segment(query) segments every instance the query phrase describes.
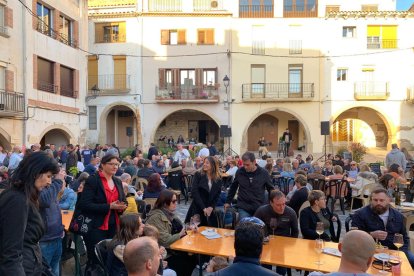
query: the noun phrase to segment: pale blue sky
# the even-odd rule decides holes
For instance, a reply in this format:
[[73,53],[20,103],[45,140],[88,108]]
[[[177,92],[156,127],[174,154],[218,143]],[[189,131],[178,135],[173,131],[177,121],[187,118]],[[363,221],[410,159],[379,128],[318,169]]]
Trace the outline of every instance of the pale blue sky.
[[397,10],[408,10],[409,6],[410,8],[414,1],[414,0],[397,0]]

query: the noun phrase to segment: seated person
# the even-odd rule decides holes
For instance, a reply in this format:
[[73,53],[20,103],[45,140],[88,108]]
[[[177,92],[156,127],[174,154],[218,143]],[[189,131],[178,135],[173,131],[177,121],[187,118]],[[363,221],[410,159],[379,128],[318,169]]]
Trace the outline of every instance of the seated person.
[[144,225],[139,215],[130,213],[123,215],[119,218],[120,222],[119,228],[113,239],[109,242],[108,247],[108,252],[106,265],[110,275],[117,275],[124,276],[128,275],[124,263],[124,255],[125,245],[130,241],[137,238],[143,234]]
[[325,180],[325,176],[322,173],[322,169],[319,165],[315,165],[313,168],[313,172],[307,174],[307,178],[308,180],[313,179]]
[[197,170],[194,166],[194,164],[192,160],[190,159],[188,160],[187,161],[185,167],[182,169],[183,175],[194,175]]
[[[221,270],[216,271],[214,275],[227,276],[233,276],[235,275],[240,276],[263,275],[280,275],[270,270],[265,268],[260,265],[260,257],[262,252],[263,246],[264,235],[262,227],[263,227],[263,222],[256,218],[252,219],[250,216],[241,220],[235,231],[235,236],[234,247],[236,256],[234,260],[233,264]],[[254,223],[255,220],[259,221],[261,225]]]
[[67,186],[68,185],[64,182],[63,181],[62,190],[63,191],[59,192],[58,199],[60,194],[61,196],[59,200],[59,205],[60,209],[65,210],[74,210],[77,199],[77,196],[74,190]]
[[227,174],[233,178],[234,178],[235,175],[238,169],[237,164],[235,160],[232,160],[228,163],[230,164],[230,168],[226,171],[226,175]]
[[356,179],[357,175],[359,171],[358,165],[357,162],[353,161],[351,161],[350,164],[350,170],[348,170],[348,177]]
[[410,246],[410,239],[406,232],[406,228],[404,224],[404,218],[401,213],[390,206],[391,199],[384,188],[377,188],[372,191],[370,196],[371,204],[356,211],[352,218],[352,226],[368,233],[369,234],[380,243],[392,250],[397,250],[393,242],[394,236],[397,233],[402,234],[404,242],[404,245],[400,248],[406,255],[412,267],[414,268],[414,254],[409,250]]
[[333,174],[328,176],[329,180],[337,180],[344,179],[344,176],[342,167],[338,165],[335,165],[333,168]]
[[207,272],[206,276],[210,275],[214,275],[212,274],[217,271],[225,268],[229,266],[229,264],[227,260],[224,257],[216,256],[212,258],[211,258],[206,268],[206,272]]
[[395,179],[397,181],[401,182],[405,182],[406,180],[405,178],[403,169],[397,164],[392,164],[389,168],[389,169],[388,173],[392,175]]
[[322,239],[326,241],[331,241],[335,235],[333,222],[336,221],[336,217],[334,217],[327,207],[326,209],[326,199],[325,195],[322,191],[318,190],[314,190],[309,193],[308,199],[310,206],[305,208],[301,211],[299,219],[301,232],[304,239],[309,239],[314,240],[320,238],[316,231],[317,222],[323,222],[324,226],[324,233],[320,235],[321,240]]
[[157,173],[152,173],[148,179],[148,184],[143,194],[143,199],[150,198],[158,198],[161,191],[166,188],[162,185],[162,184],[160,175]]
[[166,170],[163,158],[160,158],[154,161],[155,165],[153,166],[153,170],[157,173],[161,175],[165,173],[166,171]]
[[[137,204],[135,200],[135,196],[136,192],[134,188],[123,182],[122,184],[126,198],[127,203],[127,207],[124,211],[123,214],[133,213],[138,214],[138,209]],[[127,174],[128,176],[130,175],[128,174]]]
[[146,159],[144,159],[143,163],[143,167],[137,171],[137,176],[141,178],[148,179],[151,174],[155,173],[155,171],[152,167],[152,164],[150,160]]
[[[370,171],[370,169],[368,165],[365,164],[360,166],[360,171],[357,176],[355,183],[350,183],[350,186],[352,190],[352,196],[359,196],[364,186],[372,184],[378,183],[378,175]],[[365,195],[369,196],[369,193]]]
[[[141,237],[143,238],[134,239],[129,242],[125,247],[123,259],[128,276],[136,276],[149,275],[153,276],[157,275],[157,271],[159,267],[160,260],[159,255],[160,257],[159,248],[157,242],[151,238],[147,237]],[[119,274],[110,274],[113,275],[121,275]]]
[[[297,191],[297,187],[295,184],[292,189],[288,194],[286,197],[286,198],[289,202],[295,192]],[[295,178],[298,175],[302,175],[306,177],[307,179],[307,175],[305,171],[303,170],[298,170],[295,174]],[[307,182],[306,187],[307,188],[309,192],[310,191],[314,188],[312,186],[309,182],[308,184]]]
[[170,188],[174,190],[182,190],[183,186],[183,175],[182,168],[177,161],[174,161],[171,166],[171,169],[168,170],[167,182],[168,188]]
[[283,170],[283,166],[284,164],[283,159],[277,159],[276,162],[276,164],[273,169],[277,172],[281,173]]
[[291,163],[286,163],[286,161],[283,165],[283,170],[280,174],[281,177],[285,177],[294,178],[294,172],[293,172]]
[[307,180],[305,176],[301,175],[297,175],[295,178],[295,184],[297,188],[297,190],[293,195],[288,204],[295,212],[297,216],[300,208],[304,202],[308,200],[308,197],[309,191],[306,186],[307,184]]
[[391,197],[393,197],[395,192],[396,186],[397,186],[396,183],[395,178],[390,174],[388,173],[384,175],[379,179],[379,184],[385,189],[387,190],[387,194]]
[[328,176],[335,174],[333,173],[333,169],[332,160],[326,160],[325,163],[324,168],[323,166],[322,174],[327,177]]

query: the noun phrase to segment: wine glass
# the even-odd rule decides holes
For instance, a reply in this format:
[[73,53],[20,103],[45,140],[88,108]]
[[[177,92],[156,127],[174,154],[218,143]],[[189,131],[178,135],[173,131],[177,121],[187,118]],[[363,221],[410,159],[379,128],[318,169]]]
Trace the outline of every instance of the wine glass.
[[382,246],[379,248],[379,252],[381,253],[380,257],[381,255],[382,264],[382,268],[379,272],[379,273],[384,274],[388,274],[388,271],[385,270],[385,262],[388,262],[390,255],[389,257],[388,251],[388,247],[386,246]]
[[[272,233],[274,237],[274,232],[277,227],[277,219],[275,218],[271,218],[270,221],[269,225],[272,230]],[[274,238],[273,236],[272,238]]]
[[399,249],[404,245],[403,236],[402,234],[396,233],[394,236],[393,243],[397,248],[398,254],[398,258],[399,256]]
[[188,241],[187,239],[187,244],[192,244],[191,238],[192,238],[193,231],[194,227],[195,226],[190,223],[186,223],[185,225],[185,229],[187,234],[189,237]]
[[321,262],[320,257],[321,254],[323,250],[324,246],[324,240],[320,239],[316,239],[315,242],[315,250],[318,254],[318,261],[317,261],[314,263],[318,265],[318,266],[323,264],[323,262]]
[[319,236],[318,240],[319,239],[321,239],[321,234],[325,233],[324,232],[324,226],[323,222],[317,222],[316,229],[316,231]]
[[200,223],[200,215],[198,214],[196,214],[191,217],[192,221],[192,223],[198,227],[198,226]]
[[404,192],[401,192],[400,195],[400,205],[404,202],[406,201],[406,196]]

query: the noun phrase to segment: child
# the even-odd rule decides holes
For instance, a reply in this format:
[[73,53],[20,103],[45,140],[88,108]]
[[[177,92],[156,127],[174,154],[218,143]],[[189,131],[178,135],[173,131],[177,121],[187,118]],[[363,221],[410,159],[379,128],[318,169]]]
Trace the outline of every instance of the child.
[[123,185],[124,193],[125,193],[128,206],[126,210],[125,208],[124,214],[133,213],[138,214],[138,210],[137,205],[135,199],[134,192],[135,192],[133,187],[130,187],[127,183],[123,183]]
[[225,268],[229,266],[229,264],[225,258],[224,257],[216,256],[212,258],[208,264],[206,270],[207,274],[205,275],[213,275],[213,273],[217,271]]

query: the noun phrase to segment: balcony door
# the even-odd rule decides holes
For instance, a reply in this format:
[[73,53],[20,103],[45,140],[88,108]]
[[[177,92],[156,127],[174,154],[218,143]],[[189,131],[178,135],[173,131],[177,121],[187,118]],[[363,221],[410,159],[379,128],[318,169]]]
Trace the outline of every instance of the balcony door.
[[289,94],[289,98],[299,98],[303,96],[303,65],[289,65],[289,88],[288,92]]
[[374,74],[375,70],[371,68],[367,68],[362,70],[363,76],[363,85],[364,83],[363,92],[366,96],[373,95],[375,92],[375,85],[374,78],[375,80]]
[[248,130],[248,151],[258,151],[258,142],[261,137],[265,137],[266,142],[272,142],[272,145],[266,148],[270,151],[276,151],[278,143],[278,119],[268,114],[262,114],[257,118],[253,121]]
[[251,96],[252,98],[257,97],[264,97],[265,91],[265,83],[266,69],[265,65],[261,64],[257,64],[259,65],[251,65]]

